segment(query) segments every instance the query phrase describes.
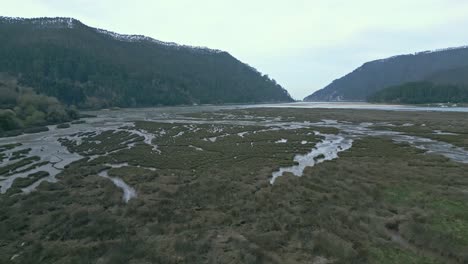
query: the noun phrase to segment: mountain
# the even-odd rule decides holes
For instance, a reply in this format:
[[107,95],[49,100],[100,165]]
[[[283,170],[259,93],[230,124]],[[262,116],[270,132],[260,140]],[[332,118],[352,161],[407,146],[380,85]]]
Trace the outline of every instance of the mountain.
[[363,101],[369,96],[384,88],[403,84],[408,82],[429,81],[439,83],[463,83],[468,81],[468,46],[464,47],[452,48],[440,50],[420,52],[413,54],[396,56],[385,59],[368,62],[345,76],[332,82],[331,84],[307,97],[303,100],[308,101]]
[[0,72],[5,72],[16,77],[21,85],[32,87],[39,93],[58,98],[62,102],[82,107],[100,107],[119,106],[123,107],[188,104],[271,102],[288,102],[292,101],[287,91],[274,81],[248,65],[241,62],[226,52],[200,47],[187,46],[164,42],[140,35],[125,35],[87,26],[74,18],[36,18],[32,19],[0,17]]
[[437,72],[427,77],[426,80],[434,83],[443,84],[448,84],[457,85],[461,86],[468,85],[468,67],[461,67],[459,68],[450,69],[446,70]]
[[412,82],[386,88],[383,89],[370,96],[368,99],[369,102],[380,103],[392,103],[415,104],[447,103],[468,103],[468,86],[464,86],[451,84],[436,84],[424,81],[422,82]]

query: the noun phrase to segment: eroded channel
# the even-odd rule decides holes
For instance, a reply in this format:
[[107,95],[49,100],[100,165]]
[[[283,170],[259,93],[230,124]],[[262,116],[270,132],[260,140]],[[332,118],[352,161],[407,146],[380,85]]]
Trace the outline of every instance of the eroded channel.
[[[163,154],[156,143],[158,137],[164,136],[168,131],[149,132],[135,127],[134,120],[142,120],[174,124],[186,128],[185,132],[180,132],[173,138],[178,138],[200,130],[198,126],[207,124],[214,125],[207,133],[217,134],[204,139],[214,144],[221,138],[232,135],[243,138],[252,134],[281,130],[292,130],[306,128],[313,130],[319,127],[335,128],[339,130],[338,134],[323,134],[316,132],[316,136],[323,138],[307,153],[294,156],[294,160],[297,164],[293,166],[279,168],[271,176],[271,185],[279,177],[288,172],[301,177],[305,168],[329,160],[339,158],[339,153],[351,148],[354,140],[364,137],[371,136],[387,137],[398,143],[406,143],[431,153],[442,155],[456,162],[468,163],[468,151],[448,143],[426,138],[407,135],[397,131],[373,129],[377,126],[383,126],[394,127],[395,125],[383,122],[377,124],[369,123],[356,124],[334,120],[324,120],[320,122],[288,122],[281,118],[276,118],[236,116],[231,114],[219,115],[220,119],[188,118],[175,113],[167,113],[152,114],[146,110],[140,112],[133,110],[127,114],[105,113],[104,117],[87,119],[85,124],[78,124],[66,129],[57,129],[52,125],[49,131],[36,134],[18,136],[11,138],[0,138],[0,145],[13,144],[19,144],[9,149],[4,149],[0,151],[4,156],[0,163],[0,167],[7,171],[0,175],[0,192],[5,193],[14,183],[18,179],[25,179],[36,173],[44,172],[41,176],[20,189],[25,193],[31,192],[44,181],[56,182],[56,176],[64,170],[70,163],[85,158],[92,160],[119,152],[123,149],[130,149],[135,147],[135,137],[141,137],[143,143],[149,145],[155,154]],[[58,139],[65,139],[79,145],[91,135],[95,136],[106,131],[123,132],[131,135],[128,140],[121,142],[122,148],[102,154],[88,155],[70,152]],[[108,176],[108,170],[100,171],[99,176],[110,179],[115,185],[123,191],[123,200],[127,202],[138,195],[136,190],[119,178]],[[233,134],[226,133],[223,129],[224,125],[249,126],[259,126],[265,128],[254,131],[237,132]],[[278,138],[275,144],[289,144],[286,138]],[[198,151],[205,151],[197,146],[187,145],[187,148]],[[27,163],[14,166],[19,160],[30,159]],[[13,155],[20,155],[21,159],[12,159]],[[307,144],[307,139],[303,139],[300,144]],[[94,141],[95,146],[99,146],[101,142]],[[121,164],[113,165],[108,166],[125,166]],[[147,168],[153,171],[157,168]]]

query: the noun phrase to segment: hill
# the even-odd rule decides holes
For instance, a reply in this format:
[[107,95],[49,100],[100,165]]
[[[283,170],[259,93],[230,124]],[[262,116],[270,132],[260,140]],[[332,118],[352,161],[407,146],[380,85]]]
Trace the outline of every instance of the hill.
[[39,93],[58,98],[62,102],[83,107],[91,107],[95,108],[117,106],[123,107],[189,104],[272,102],[288,102],[292,100],[287,91],[266,75],[262,75],[255,69],[241,62],[226,52],[199,47],[194,47],[162,42],[148,37],[137,35],[123,35],[87,26],[79,21],[71,18],[41,18],[29,19],[0,17],[0,72],[6,72],[18,78],[20,84],[32,87]]
[[468,73],[468,47],[460,47],[434,51],[429,51],[406,55],[397,56],[385,59],[368,62],[345,76],[334,81],[324,88],[305,98],[304,101],[362,101],[378,91],[385,88],[411,82],[426,81],[451,84],[455,79],[458,82],[466,82],[468,79],[466,73]]
[[426,78],[426,80],[435,83],[441,84],[445,84],[462,85],[460,86],[468,85],[468,67],[462,67],[458,68],[450,69],[446,70],[437,72],[433,74]]
[[468,86],[462,86],[450,84],[448,85],[436,84],[429,82],[410,82],[412,83],[407,83],[397,86],[389,87],[379,91],[368,98],[368,102],[387,103],[421,104],[434,103],[468,103]]

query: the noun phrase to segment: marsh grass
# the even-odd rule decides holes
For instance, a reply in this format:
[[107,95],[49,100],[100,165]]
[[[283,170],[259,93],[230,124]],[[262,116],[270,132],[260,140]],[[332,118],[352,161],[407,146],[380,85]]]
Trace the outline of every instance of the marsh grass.
[[2,167],[0,167],[0,175],[5,175],[20,168],[31,164],[35,162],[40,160],[40,158],[36,156],[34,156],[30,157],[24,158],[13,163]]
[[[162,153],[157,153],[139,137],[133,137],[127,132],[105,132],[99,135],[89,135],[80,146],[63,139],[70,150],[86,155],[111,153],[91,161],[84,159],[73,163],[59,175],[57,183],[43,182],[36,191],[28,195],[7,194],[0,196],[0,263],[8,263],[13,255],[19,254],[12,263],[171,263],[313,263],[318,260],[334,263],[466,263],[468,210],[468,190],[467,165],[453,162],[443,157],[425,153],[406,144],[396,144],[388,139],[376,137],[356,140],[351,149],[340,153],[340,158],[306,169],[302,178],[287,174],[277,179],[274,185],[269,184],[270,175],[281,166],[292,166],[294,155],[307,153],[321,138],[312,134],[317,128],[255,132],[266,128],[254,126],[197,124],[190,127],[179,124],[136,122],[136,127],[158,135],[153,141]],[[286,109],[281,113],[274,109],[235,110],[229,113],[259,120],[263,116],[281,116],[282,120],[311,121],[334,119],[364,122],[375,120],[406,123],[408,116],[395,113],[347,112],[337,110],[309,111]],[[109,170],[109,175],[121,178],[136,189],[138,196],[127,203],[122,202],[121,191],[107,179],[96,175],[107,168],[104,164],[118,164],[128,162],[128,166]],[[410,119],[431,126],[443,126],[443,117],[436,114],[432,125],[427,114]],[[133,148],[126,148],[119,144],[130,139],[136,142]],[[220,119],[220,115],[200,114],[207,119]],[[288,139],[288,144],[274,143],[281,139]],[[336,129],[322,129],[328,133],[337,133]],[[216,141],[205,140],[217,136]],[[402,241],[394,241],[396,235]]]

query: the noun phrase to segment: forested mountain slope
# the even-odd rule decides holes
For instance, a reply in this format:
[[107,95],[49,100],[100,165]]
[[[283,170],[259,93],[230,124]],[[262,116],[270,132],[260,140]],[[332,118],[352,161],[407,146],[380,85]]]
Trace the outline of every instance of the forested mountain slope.
[[403,84],[409,82],[423,81],[425,80],[438,83],[450,84],[452,83],[457,84],[468,79],[465,74],[468,73],[468,47],[460,47],[434,51],[427,51],[414,54],[397,56],[385,59],[368,62],[345,76],[332,82],[331,84],[307,97],[303,100],[310,101],[361,101],[380,90],[392,86]]
[[29,19],[0,17],[0,72],[6,72],[18,78],[20,83],[34,88],[36,92],[55,97],[63,102],[81,107],[98,107],[121,106],[125,107],[186,104],[227,103],[235,103],[292,101],[287,91],[266,75],[263,75],[253,68],[241,62],[226,52],[205,48],[185,46],[158,41],[148,37],[136,35],[123,35],[87,26],[77,20],[70,18],[45,18]]
[[441,103],[468,103],[468,86],[464,86],[451,84],[436,84],[429,82],[411,82],[400,85],[389,87],[379,91],[368,98],[368,102],[385,103],[393,103],[416,104]]

